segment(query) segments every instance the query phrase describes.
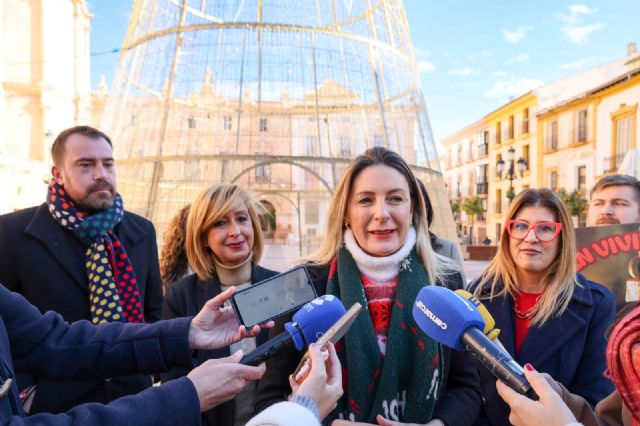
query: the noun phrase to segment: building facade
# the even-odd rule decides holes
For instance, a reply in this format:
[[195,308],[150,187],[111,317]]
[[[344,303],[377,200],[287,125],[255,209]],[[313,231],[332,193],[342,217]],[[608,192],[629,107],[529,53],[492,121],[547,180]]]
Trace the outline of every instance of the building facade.
[[89,52],[90,15],[85,0],[62,0],[54,2],[42,0],[5,0],[0,5],[0,49],[2,60],[0,67],[0,177],[2,181],[0,214],[44,202],[51,164],[49,149],[57,132],[73,125],[90,122],[91,116]]
[[[495,243],[503,230],[504,216],[511,197],[527,187],[544,187],[569,193],[576,190],[580,196],[586,199],[595,182],[606,174],[617,173],[627,154],[639,148],[638,141],[640,126],[638,119],[638,105],[640,101],[640,56],[634,44],[628,44],[626,57],[567,78],[541,86],[493,111],[474,124],[444,139],[443,143],[447,149],[443,161],[447,166],[444,173],[453,200],[464,198],[466,191],[465,178],[470,172],[458,166],[461,148],[464,154],[464,139],[484,132],[489,141],[486,235]],[[470,221],[464,216],[460,216],[458,230],[462,236]],[[640,169],[623,171],[640,177]],[[576,223],[581,225],[580,218],[576,217]],[[507,173],[512,166],[514,174]],[[502,174],[498,165],[502,162]]]
[[535,185],[535,177],[534,167],[539,158],[536,150],[538,133],[537,114],[537,98],[533,92],[529,92],[489,114],[485,118],[489,124],[491,139],[489,159],[489,175],[487,229],[487,234],[491,240],[497,242],[501,233],[504,221],[504,217],[511,199],[522,190]]
[[[483,119],[442,140],[442,144],[446,150],[446,154],[443,158],[443,167],[446,176],[447,194],[453,205],[457,205],[457,212],[453,214],[460,242],[464,244],[479,244],[487,235],[486,221],[488,206],[489,164],[490,131],[488,123]],[[471,218],[462,208],[464,201],[475,197],[481,198],[484,213]]]
[[[538,168],[538,186],[548,187],[556,190],[563,189],[568,192],[577,190],[586,198],[596,181],[605,175],[618,172],[626,155],[638,147],[637,136],[640,124],[637,119],[637,110],[640,99],[640,57],[632,43],[629,47],[627,58],[621,64],[617,62],[608,66],[615,74],[607,73],[606,80],[595,81],[591,87],[567,100],[540,111],[538,118],[541,135],[539,147],[543,159]],[[626,173],[635,173],[627,169]]]

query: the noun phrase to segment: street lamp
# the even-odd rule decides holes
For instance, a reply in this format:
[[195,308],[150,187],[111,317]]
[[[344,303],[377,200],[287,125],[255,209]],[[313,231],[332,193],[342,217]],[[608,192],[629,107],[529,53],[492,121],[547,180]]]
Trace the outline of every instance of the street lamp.
[[510,203],[515,196],[513,185],[513,180],[517,178],[516,169],[517,164],[517,170],[520,174],[520,177],[523,177],[527,167],[527,161],[521,157],[515,162],[515,149],[511,146],[507,151],[507,159],[509,162],[509,167],[504,176],[506,162],[502,158],[497,161],[496,168],[497,176],[502,179],[509,179],[509,189],[506,195]]

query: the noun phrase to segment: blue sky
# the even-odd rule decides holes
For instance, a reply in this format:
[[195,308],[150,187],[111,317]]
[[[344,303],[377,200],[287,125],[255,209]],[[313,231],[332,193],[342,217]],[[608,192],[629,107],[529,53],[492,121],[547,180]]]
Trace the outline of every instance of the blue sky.
[[[439,140],[473,122],[508,101],[510,96],[519,96],[537,85],[554,81],[622,57],[626,54],[626,43],[633,42],[640,44],[640,0],[577,1],[540,0],[536,1],[442,0],[404,0],[405,6],[422,81],[423,89],[435,138]],[[92,87],[96,87],[101,73],[111,84],[117,61],[117,53],[107,53],[119,48],[125,35],[133,0],[94,0],[87,3],[93,16],[91,37]]]

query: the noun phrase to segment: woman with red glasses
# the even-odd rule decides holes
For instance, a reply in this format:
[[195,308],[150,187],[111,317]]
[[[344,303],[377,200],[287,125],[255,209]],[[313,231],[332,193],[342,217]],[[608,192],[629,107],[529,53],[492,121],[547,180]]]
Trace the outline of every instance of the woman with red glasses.
[[[592,406],[613,391],[613,383],[603,375],[606,368],[605,353],[606,344],[605,332],[615,318],[615,301],[612,293],[604,287],[588,280],[576,271],[576,255],[575,234],[571,218],[565,206],[553,191],[546,189],[526,189],[512,201],[506,216],[505,229],[500,238],[497,254],[478,280],[472,286],[475,295],[482,301],[496,321],[496,327],[501,330],[499,338],[507,350],[520,365],[531,364],[536,370],[550,374],[571,392],[583,396]],[[497,394],[495,377],[485,367],[480,367],[481,385],[485,400],[483,412],[476,424],[509,425],[509,408]]]

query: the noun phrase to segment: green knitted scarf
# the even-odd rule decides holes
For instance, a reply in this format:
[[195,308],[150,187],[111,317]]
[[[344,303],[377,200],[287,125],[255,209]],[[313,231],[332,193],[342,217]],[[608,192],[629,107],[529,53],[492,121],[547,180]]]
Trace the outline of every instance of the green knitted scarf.
[[[375,424],[376,415],[380,414],[387,418],[402,422],[425,423],[432,419],[443,380],[442,349],[439,344],[421,332],[412,317],[412,306],[420,289],[426,285],[430,285],[427,274],[414,248],[409,256],[404,260],[398,277],[398,283],[389,325],[385,357],[381,354],[370,315],[364,312],[359,315],[344,339],[344,345],[338,345],[338,353],[347,378],[344,397],[338,402],[338,414],[341,418]],[[327,287],[327,293],[337,295],[347,307],[358,301],[365,308],[367,304],[359,270],[348,249],[342,248],[332,262]]]

